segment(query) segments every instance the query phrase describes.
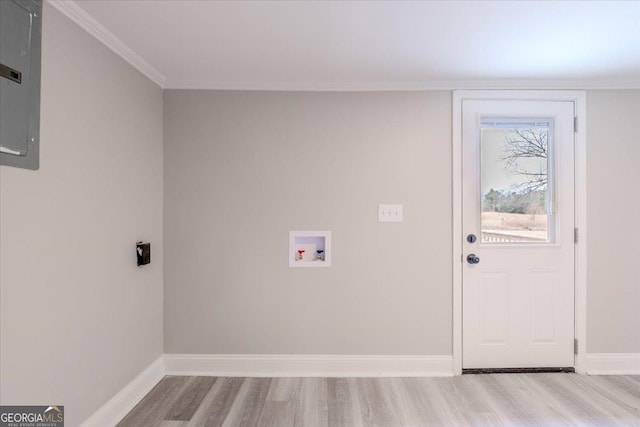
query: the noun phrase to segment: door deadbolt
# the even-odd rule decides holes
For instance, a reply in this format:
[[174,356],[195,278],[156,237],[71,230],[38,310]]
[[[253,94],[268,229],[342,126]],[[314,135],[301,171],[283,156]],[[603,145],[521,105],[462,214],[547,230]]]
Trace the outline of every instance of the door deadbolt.
[[475,234],[469,234],[466,239],[468,243],[470,243],[472,244],[476,242],[477,238]]

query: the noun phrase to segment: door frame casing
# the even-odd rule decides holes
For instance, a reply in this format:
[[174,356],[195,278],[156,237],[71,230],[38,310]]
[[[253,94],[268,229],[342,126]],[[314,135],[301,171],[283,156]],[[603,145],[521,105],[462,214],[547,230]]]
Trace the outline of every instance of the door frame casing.
[[586,351],[586,284],[587,268],[586,157],[586,91],[527,90],[454,90],[452,108],[452,173],[453,195],[452,203],[453,215],[453,242],[452,246],[453,286],[453,375],[461,375],[463,358],[462,333],[462,270],[463,266],[462,223],[462,100],[477,100],[550,101],[560,101],[573,102],[578,125],[574,137],[574,160],[575,164],[574,177],[574,226],[579,230],[577,242],[574,246],[574,283],[575,291],[574,296],[575,336],[579,344],[574,360],[574,367],[577,373],[585,373],[584,359]]

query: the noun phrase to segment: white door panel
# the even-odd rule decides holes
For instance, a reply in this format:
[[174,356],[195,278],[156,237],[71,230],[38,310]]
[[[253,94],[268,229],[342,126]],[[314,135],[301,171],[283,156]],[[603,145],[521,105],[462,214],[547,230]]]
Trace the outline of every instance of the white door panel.
[[[463,158],[463,368],[498,368],[569,367],[574,365],[573,347],[574,331],[574,172],[573,167],[574,139],[573,127],[574,107],[573,102],[464,100],[463,105],[463,121],[462,136]],[[470,264],[466,259],[470,253],[478,256],[480,263]],[[466,240],[470,233],[478,237],[474,243]]]

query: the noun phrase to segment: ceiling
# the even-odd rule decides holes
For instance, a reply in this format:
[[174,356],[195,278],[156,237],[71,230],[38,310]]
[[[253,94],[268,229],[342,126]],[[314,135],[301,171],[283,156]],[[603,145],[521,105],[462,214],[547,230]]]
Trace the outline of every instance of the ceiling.
[[297,1],[75,0],[58,9],[73,10],[120,49],[153,74],[160,85],[169,88],[308,90],[386,90],[432,88],[534,86],[565,87],[640,87],[640,1]]

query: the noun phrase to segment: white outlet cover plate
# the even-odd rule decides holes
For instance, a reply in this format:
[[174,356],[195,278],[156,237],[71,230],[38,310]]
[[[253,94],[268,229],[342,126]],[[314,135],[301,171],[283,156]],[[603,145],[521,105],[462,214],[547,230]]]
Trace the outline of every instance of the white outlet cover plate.
[[378,222],[403,222],[403,205],[380,204],[378,207]]

